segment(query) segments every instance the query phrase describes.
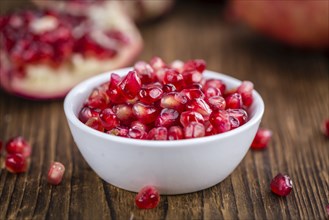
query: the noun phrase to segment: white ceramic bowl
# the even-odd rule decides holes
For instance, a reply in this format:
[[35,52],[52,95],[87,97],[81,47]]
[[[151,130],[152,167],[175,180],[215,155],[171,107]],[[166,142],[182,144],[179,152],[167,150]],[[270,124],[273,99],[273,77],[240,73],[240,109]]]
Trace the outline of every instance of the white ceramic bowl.
[[[254,100],[249,112],[249,121],[240,127],[228,132],[203,138],[169,141],[138,140],[115,136],[100,132],[89,127],[80,122],[77,117],[78,113],[81,108],[84,101],[95,87],[110,79],[110,72],[90,78],[74,87],[67,95],[64,102],[64,108],[68,123],[75,142],[84,158],[93,170],[103,179],[107,182],[121,188],[131,191],[138,192],[144,185],[152,185],[156,187],[161,194],[177,194],[188,193],[201,190],[212,186],[224,180],[238,165],[246,154],[259,126],[264,110],[264,104],[260,95],[255,90],[253,93]],[[217,78],[221,79],[226,83],[228,87],[237,87],[241,81],[225,75],[210,71],[205,71],[204,76],[208,78]],[[111,71],[124,76],[131,68],[119,69],[121,70]]]

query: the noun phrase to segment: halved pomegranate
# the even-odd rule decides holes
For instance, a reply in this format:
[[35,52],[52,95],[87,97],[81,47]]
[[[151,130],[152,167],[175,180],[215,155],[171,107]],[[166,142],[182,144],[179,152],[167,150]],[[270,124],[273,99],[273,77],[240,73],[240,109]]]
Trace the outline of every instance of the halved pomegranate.
[[[104,1],[104,3],[86,4],[75,2],[74,6],[79,7],[69,12],[48,10],[40,11],[23,11],[0,17],[0,85],[8,92],[21,96],[33,99],[40,99],[61,98],[76,84],[86,78],[99,73],[129,65],[141,51],[142,45],[142,38],[136,27],[120,6],[117,1]],[[78,14],[70,12],[80,12]]]

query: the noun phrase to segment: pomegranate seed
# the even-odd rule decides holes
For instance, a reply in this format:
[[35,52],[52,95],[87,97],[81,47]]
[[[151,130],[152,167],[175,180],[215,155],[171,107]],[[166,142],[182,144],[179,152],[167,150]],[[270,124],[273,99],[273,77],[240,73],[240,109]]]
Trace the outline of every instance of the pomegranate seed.
[[19,136],[17,137],[11,138],[11,139],[7,141],[6,146],[6,150],[8,154],[21,154],[23,157],[28,158],[31,154],[31,147],[28,143],[23,137]]
[[133,121],[130,126],[132,128],[138,128],[147,132],[149,130],[148,126],[139,121]]
[[141,81],[136,72],[137,71],[130,71],[122,80],[118,85],[118,87],[125,93],[123,93],[128,99],[132,99],[136,97],[138,93],[141,88]]
[[23,155],[18,153],[13,153],[15,154],[7,154],[5,161],[5,166],[8,171],[12,173],[21,173],[26,171],[27,169],[27,160]]
[[168,133],[168,140],[177,140],[184,139],[184,135],[183,130],[180,126],[173,126],[169,128]]
[[147,139],[147,132],[139,127],[132,127],[134,128],[130,128],[128,132],[128,137],[135,139]]
[[180,73],[184,72],[183,71],[184,66],[184,62],[180,60],[176,60],[174,61],[170,64],[170,68],[172,68],[176,70]]
[[151,140],[167,140],[168,134],[167,128],[165,127],[157,127],[152,129],[151,129],[148,134],[148,139]]
[[131,121],[134,117],[132,107],[132,105],[126,104],[121,104],[113,106],[113,111],[117,117],[121,122],[127,122]]
[[218,133],[222,133],[230,130],[231,129],[231,125],[229,117],[229,114],[224,110],[216,110],[218,111],[213,111],[210,116],[209,120],[213,127],[216,131]]
[[245,110],[241,109],[227,109],[226,111],[229,115],[231,123],[231,128],[233,129],[242,125],[246,123],[248,116],[247,112]]
[[140,102],[138,102],[133,105],[133,113],[137,119],[146,124],[148,124],[154,122],[157,117],[158,113],[158,109],[153,106],[144,104]]
[[321,129],[323,133],[326,137],[329,137],[329,119],[328,119],[324,121],[322,125]]
[[206,98],[210,99],[208,98],[216,96],[220,96],[222,95],[220,90],[217,88],[212,87],[208,87],[205,91],[205,94]]
[[143,88],[139,91],[138,96],[139,100],[144,103],[147,104],[152,104],[161,99],[163,94],[163,93],[162,89],[157,86],[153,85],[155,86],[144,88]]
[[226,100],[226,108],[233,109],[238,109],[242,108],[243,105],[242,100],[242,96],[238,93],[233,93],[226,97],[225,102]]
[[153,68],[150,65],[143,61],[139,61],[134,65],[134,69],[137,73],[139,78],[141,79],[141,83],[143,84],[150,83],[155,81],[155,76]]
[[217,134],[215,130],[210,122],[211,121],[205,121],[204,125],[205,127],[205,135],[208,136],[214,135]]
[[191,60],[187,61],[184,65],[184,70],[196,70],[201,73],[206,69],[206,62],[204,60],[200,59],[194,59],[196,60]]
[[180,116],[180,121],[183,126],[184,127],[185,127],[192,122],[195,122],[204,123],[204,119],[202,115],[202,114],[199,113],[194,111],[184,111],[186,112],[182,112]]
[[188,99],[187,98],[185,95],[177,92],[171,92],[164,95],[161,100],[160,106],[163,108],[170,108],[174,109],[178,111],[183,111],[185,108],[185,104],[186,104]]
[[107,108],[103,110],[102,111],[99,115],[99,118],[102,125],[105,129],[109,130],[119,125],[119,120],[115,114],[110,108]]
[[185,127],[184,128],[184,132],[185,138],[196,138],[205,136],[205,128],[203,124],[196,122],[191,122]]
[[167,127],[174,125],[178,123],[179,116],[179,112],[173,109],[164,108],[159,115],[155,121],[155,126],[160,127],[162,126]]
[[109,86],[107,91],[106,91],[109,98],[110,102],[117,104],[123,104],[127,100],[124,96],[122,90],[121,91],[118,87],[119,82],[121,81],[121,77],[118,75],[114,73],[112,73],[111,76]]
[[243,104],[247,107],[248,107],[252,104],[253,100],[252,92],[254,87],[253,83],[249,81],[243,81],[239,87],[238,86],[237,91],[240,95],[241,93]]
[[212,109],[215,110],[224,110],[226,107],[226,103],[225,99],[221,96],[213,96],[209,98],[208,97],[207,102]]
[[181,90],[184,86],[184,82],[183,75],[178,72],[174,69],[166,69],[165,72],[163,82],[165,84],[172,84],[178,89],[176,90]]
[[199,72],[195,70],[191,70],[187,71],[183,71],[182,74],[184,81],[186,85],[191,85],[191,84],[200,82],[202,79],[202,74]]
[[259,128],[257,132],[253,141],[251,145],[251,149],[256,150],[261,150],[266,148],[270,140],[271,140],[272,134],[271,130],[267,129],[263,129]]
[[209,79],[205,81],[204,87],[204,91],[208,91],[206,90],[210,87],[217,88],[220,90],[221,94],[225,94],[226,86],[222,80],[216,79]]
[[143,209],[151,209],[156,208],[160,201],[160,196],[156,188],[152,186],[146,186],[142,188],[136,196],[135,198],[135,202],[138,208]]
[[279,173],[279,174],[275,176],[272,180],[270,185],[272,192],[280,196],[287,196],[291,191],[293,187],[292,181],[289,176]]
[[159,57],[154,57],[150,60],[150,64],[151,66],[154,70],[158,70],[161,69],[166,68],[166,65],[164,61]]
[[181,93],[184,94],[189,100],[198,99],[202,99],[204,98],[204,94],[200,89],[192,88],[188,88],[190,89],[185,89],[181,90],[180,94]]
[[99,118],[97,117],[91,117],[91,119],[90,117],[86,123],[85,123],[87,126],[99,131],[103,132],[104,131],[104,127],[103,127],[101,122]]
[[92,109],[86,106],[87,107],[83,107],[80,111],[78,117],[81,122],[85,123],[87,122],[89,118],[94,117],[98,117],[99,115],[99,111]]
[[85,105],[93,109],[98,108],[98,109],[102,109],[106,108],[109,102],[108,96],[107,96],[106,92],[99,89],[95,89],[88,98],[87,103],[85,103]]
[[129,129],[125,127],[119,126],[117,127],[112,129],[106,132],[107,134],[116,135],[114,136],[128,137],[128,135]]
[[198,112],[204,116],[205,117],[209,116],[210,115],[212,111],[208,104],[202,99],[192,99],[194,100],[190,100],[187,105],[187,109],[190,110]]
[[61,183],[65,170],[65,168],[63,164],[59,162],[53,162],[50,167],[47,178],[48,183],[52,184],[53,185],[57,185]]
[[177,90],[175,86],[172,84],[165,84],[163,87],[163,92],[168,93],[173,92]]

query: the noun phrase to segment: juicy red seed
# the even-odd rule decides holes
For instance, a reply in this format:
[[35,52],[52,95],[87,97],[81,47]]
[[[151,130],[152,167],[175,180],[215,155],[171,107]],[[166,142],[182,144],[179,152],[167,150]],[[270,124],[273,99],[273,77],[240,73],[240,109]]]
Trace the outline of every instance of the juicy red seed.
[[196,70],[201,73],[206,69],[206,62],[204,60],[200,59],[194,59],[196,60],[191,60],[187,61],[184,65],[184,70]]
[[154,70],[158,70],[166,67],[166,65],[164,61],[159,57],[154,57],[150,60],[150,64],[151,66]]
[[233,109],[238,109],[242,108],[242,106],[243,104],[241,95],[238,93],[234,93],[226,97],[225,102],[226,100],[226,108]]
[[211,123],[209,122],[211,121],[205,121],[204,125],[205,127],[205,135],[208,136],[215,135],[216,133],[216,132]]
[[123,94],[123,93],[120,89],[116,88],[115,88],[111,90],[108,90],[107,93],[110,101],[115,104],[122,104],[126,102],[127,100],[127,99]]
[[148,126],[139,121],[133,121],[130,126],[132,128],[138,128],[142,130],[147,131],[149,130]]
[[251,145],[251,149],[256,150],[261,150],[266,148],[271,139],[272,135],[272,134],[271,130],[267,129],[263,129],[259,128],[257,132],[253,141]]
[[147,63],[143,61],[139,61],[134,65],[134,69],[137,73],[139,78],[141,79],[141,83],[144,84],[154,82],[155,78],[155,76],[153,68]]
[[91,117],[91,119],[90,117],[86,123],[85,123],[87,126],[99,131],[103,132],[104,131],[104,127],[103,127],[101,122],[99,118],[97,117]]
[[93,117],[97,117],[99,116],[99,112],[96,110],[90,108],[86,106],[84,107],[80,110],[79,115],[78,117],[81,122],[85,123],[87,122],[89,118]]
[[191,122],[185,127],[184,128],[184,134],[186,139],[192,138],[196,138],[205,136],[205,128],[203,124],[196,122]]
[[107,96],[106,92],[100,89],[94,89],[94,90],[90,96],[89,97],[85,105],[93,109],[97,108],[99,109],[103,109],[107,107],[109,102],[108,96]]
[[173,92],[177,90],[175,86],[172,84],[165,84],[163,87],[163,92],[168,93]]
[[328,119],[324,121],[321,128],[323,133],[326,137],[329,137],[329,119]]
[[177,140],[184,139],[184,134],[183,129],[179,126],[173,126],[169,128],[168,133],[168,140]]
[[47,179],[48,183],[52,184],[53,185],[57,185],[61,183],[65,170],[65,166],[62,163],[58,162],[53,162],[50,166],[48,173]]
[[105,129],[109,130],[119,125],[119,120],[115,114],[110,108],[107,108],[103,110],[102,111],[99,115],[99,118],[102,125]]
[[145,186],[139,191],[135,198],[135,202],[138,208],[143,209],[151,209],[156,208],[160,201],[160,196],[156,188],[152,186]]
[[212,109],[215,110],[224,110],[226,107],[226,103],[225,99],[221,96],[213,96],[209,98],[208,97],[207,102]]
[[155,107],[151,105],[147,105],[140,102],[138,102],[133,105],[133,113],[137,119],[146,124],[148,124],[154,122],[158,114],[158,109]]
[[184,127],[185,127],[192,122],[195,122],[204,123],[204,119],[202,115],[202,114],[199,113],[194,111],[184,111],[186,112],[182,112],[180,116],[180,121],[183,126]]
[[178,111],[183,111],[185,108],[185,104],[186,104],[188,100],[186,96],[183,94],[176,92],[171,92],[164,95],[161,100],[160,106],[163,108],[170,108],[174,109]]
[[21,154],[23,157],[28,158],[31,154],[31,150],[32,150],[31,146],[23,137],[20,136],[12,138],[6,142],[6,150],[8,154]]
[[292,181],[289,176],[279,173],[278,175],[273,178],[270,184],[270,185],[272,192],[280,196],[287,196],[291,191],[293,187],[293,185]]
[[128,73],[122,80],[118,85],[118,87],[123,91],[124,97],[125,95],[128,99],[132,99],[136,97],[138,93],[141,88],[141,81],[136,72],[137,71],[129,71]]
[[110,80],[108,88],[110,90],[116,89],[120,81],[121,81],[121,77],[119,75],[115,73],[111,73]]
[[187,105],[187,109],[190,110],[198,112],[204,116],[205,117],[210,115],[212,111],[208,104],[202,99],[192,99],[194,100],[190,100]]
[[123,122],[131,121],[134,117],[132,107],[132,105],[126,104],[119,104],[112,107],[113,111],[119,120]]
[[179,112],[173,109],[172,109],[165,108],[161,110],[161,112],[155,121],[155,126],[159,127],[161,126],[168,127],[174,125],[178,123],[179,116]]
[[125,127],[119,126],[117,127],[112,129],[108,131],[105,132],[108,134],[109,134],[122,137],[128,137],[128,135],[129,129]]
[[194,88],[188,88],[190,89],[185,89],[181,90],[180,94],[181,93],[184,94],[189,100],[198,99],[203,99],[204,97],[204,92],[203,94],[202,90]]
[[147,139],[147,132],[144,130],[138,127],[133,127],[135,128],[130,128],[128,132],[128,137],[135,139]]
[[23,155],[18,153],[13,153],[15,154],[7,154],[5,161],[5,166],[8,171],[12,173],[21,173],[26,171],[27,169],[27,160]]
[[143,88],[139,91],[138,96],[139,100],[144,103],[147,104],[152,104],[161,99],[163,95],[163,93],[162,89],[156,86],[153,87]]
[[242,109],[227,109],[226,111],[229,115],[230,119],[232,117],[238,120],[239,124],[238,126],[240,126],[246,123],[247,119],[248,119],[248,115],[246,111]]
[[184,62],[180,60],[176,60],[174,61],[170,64],[170,68],[172,68],[176,70],[180,73],[182,73],[184,66]]
[[190,70],[188,71],[183,71],[182,74],[184,81],[185,84],[188,85],[192,85],[194,83],[199,83],[202,79],[202,74],[199,72],[195,70]]
[[218,88],[220,90],[221,94],[225,94],[226,86],[222,80],[216,79],[209,79],[205,81],[204,87],[204,91],[205,91],[210,87]]
[[183,75],[178,72],[174,69],[168,69],[164,71],[166,72],[165,73],[164,78],[163,80],[164,84],[172,84],[178,89],[176,90],[181,90],[184,86],[184,82]]
[[243,81],[239,87],[238,86],[237,91],[240,95],[241,93],[243,104],[247,107],[248,107],[252,104],[253,100],[252,92],[254,87],[253,83],[249,81]]
[[158,127],[151,129],[148,134],[148,138],[146,139],[153,140],[167,140],[168,136],[168,131],[166,127]]
[[212,112],[209,118],[209,120],[213,127],[216,131],[218,133],[222,133],[230,130],[231,128],[231,126],[229,118],[229,114],[224,110],[218,110]]
[[208,87],[205,91],[205,94],[206,98],[210,99],[208,98],[216,96],[220,96],[222,95],[220,90],[217,88],[212,87]]

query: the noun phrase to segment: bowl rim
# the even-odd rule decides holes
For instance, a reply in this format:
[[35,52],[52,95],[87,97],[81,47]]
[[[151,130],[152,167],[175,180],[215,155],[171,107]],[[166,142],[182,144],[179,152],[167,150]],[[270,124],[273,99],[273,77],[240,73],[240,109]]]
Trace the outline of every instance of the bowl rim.
[[[169,141],[159,140],[144,140],[134,139],[112,135],[101,132],[91,128],[82,123],[75,114],[73,107],[74,98],[78,95],[86,95],[85,93],[91,89],[110,79],[110,73],[127,72],[134,68],[129,67],[105,72],[87,79],[81,82],[75,86],[69,91],[64,100],[64,110],[67,120],[73,124],[76,127],[96,137],[110,141],[124,144],[135,145],[152,148],[156,148],[163,147],[167,148],[178,147],[183,147],[185,146],[205,143],[213,141],[218,141],[238,134],[248,129],[261,120],[265,110],[264,101],[258,92],[254,89],[253,93],[254,101],[256,100],[258,103],[253,116],[243,125],[235,129],[222,133],[204,137]],[[242,81],[228,75],[206,69],[203,74],[208,75],[215,76],[216,79],[220,79],[224,81],[230,81],[230,83],[237,84],[241,83]]]

